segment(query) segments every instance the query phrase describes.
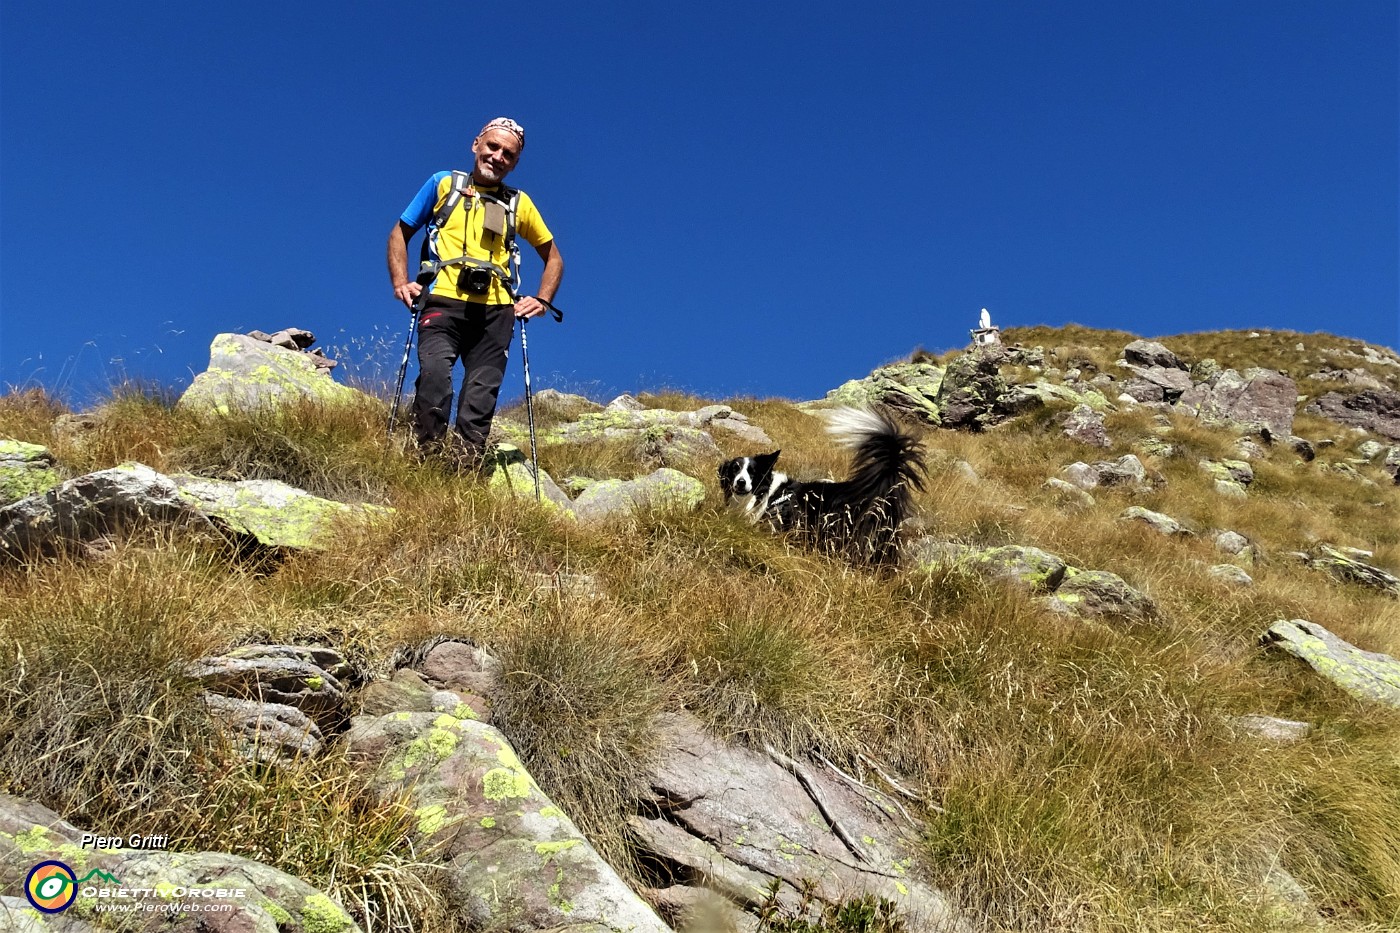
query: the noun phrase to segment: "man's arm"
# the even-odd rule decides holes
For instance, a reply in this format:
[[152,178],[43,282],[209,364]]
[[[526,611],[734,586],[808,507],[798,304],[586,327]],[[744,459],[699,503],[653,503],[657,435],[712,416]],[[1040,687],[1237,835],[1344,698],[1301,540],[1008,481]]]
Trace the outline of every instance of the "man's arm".
[[[537,294],[539,299],[552,302],[561,282],[565,263],[554,239],[535,248],[544,264],[544,268]],[[515,316],[523,318],[535,317],[546,312],[545,306],[535,296],[523,296],[515,305]]]
[[416,231],[400,219],[391,230],[388,237],[387,250],[387,265],[395,297],[411,308],[415,299],[422,290],[422,286],[408,278],[407,244]]

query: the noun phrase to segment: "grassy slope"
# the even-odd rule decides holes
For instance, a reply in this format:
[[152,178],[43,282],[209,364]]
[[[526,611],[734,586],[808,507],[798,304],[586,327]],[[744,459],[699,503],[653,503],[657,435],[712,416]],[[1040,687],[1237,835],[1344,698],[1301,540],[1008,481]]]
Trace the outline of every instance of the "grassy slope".
[[[472,636],[500,652],[510,672],[496,701],[500,719],[536,776],[626,870],[620,818],[652,738],[647,721],[657,709],[686,706],[738,739],[815,750],[857,769],[861,753],[900,769],[923,791],[932,871],[991,930],[1247,930],[1288,928],[1257,896],[1264,870],[1277,863],[1297,877],[1334,929],[1384,929],[1400,923],[1400,716],[1352,700],[1256,642],[1272,620],[1305,617],[1368,649],[1400,656],[1400,602],[1299,569],[1281,555],[1319,540],[1373,550],[1377,565],[1400,570],[1400,492],[1373,465],[1357,467],[1376,487],[1325,469],[1354,456],[1351,432],[1304,416],[1294,430],[1311,440],[1338,439],[1309,465],[1274,447],[1246,501],[1219,498],[1196,460],[1231,454],[1232,437],[1172,415],[1173,458],[1144,458],[1168,483],[1144,497],[1104,490],[1093,508],[1072,512],[1039,485],[1069,461],[1121,455],[1157,425],[1141,410],[1108,416],[1115,447],[1101,453],[1072,444],[1043,412],[981,435],[930,432],[934,480],[919,504],[930,533],[974,544],[1037,544],[1083,567],[1110,570],[1150,593],[1165,610],[1161,626],[1132,628],[1064,620],[981,580],[946,574],[879,579],[801,552],[725,516],[713,499],[696,515],[653,514],[598,530],[582,530],[411,461],[381,439],[382,406],[256,419],[195,418],[139,393],[115,393],[101,426],[80,435],[54,429],[62,408],[35,394],[0,398],[0,435],[48,445],[73,475],[134,458],[162,470],[280,478],[321,494],[393,504],[395,518],[371,529],[347,529],[330,551],[297,555],[273,572],[237,564],[218,542],[185,535],[135,536],[98,561],[60,561],[0,572],[0,789],[38,798],[81,824],[170,833],[180,847],[232,850],[284,866],[359,903],[361,912],[435,931],[452,927],[401,845],[412,824],[403,807],[369,802],[336,757],[274,776],[236,765],[209,734],[192,698],[171,671],[180,661],[254,640],[325,641],[380,670],[396,647],[439,634]],[[1289,369],[1308,395],[1330,387],[1299,378],[1348,341],[1321,336],[1217,334],[1162,339],[1187,358]],[[1229,527],[1254,539],[1264,555],[1251,590],[1226,589],[1204,570],[1221,559],[1206,536],[1169,540],[1115,519],[1127,504],[1143,504],[1205,529]],[[779,400],[732,400],[776,439],[790,473],[818,476],[845,470],[810,416]],[[1108,373],[1129,335],[1073,328],[1009,334],[1048,347],[1051,366],[1087,359]],[[625,445],[549,448],[543,465],[556,476],[642,470]],[[1239,738],[1225,718],[1250,712],[1290,717],[1318,726],[1306,741],[1284,747]],[[557,573],[594,577],[592,595],[551,586]],[[667,396],[650,404],[693,409],[699,401]],[[955,459],[972,464],[981,482],[959,479]]]

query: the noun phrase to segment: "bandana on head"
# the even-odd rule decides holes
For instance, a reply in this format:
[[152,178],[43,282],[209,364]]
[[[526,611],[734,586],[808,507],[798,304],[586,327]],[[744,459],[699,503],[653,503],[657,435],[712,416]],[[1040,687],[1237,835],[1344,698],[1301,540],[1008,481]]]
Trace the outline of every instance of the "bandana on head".
[[525,144],[523,127],[515,121],[507,117],[498,117],[488,122],[478,134],[478,138],[493,129],[503,130],[515,136],[522,150]]

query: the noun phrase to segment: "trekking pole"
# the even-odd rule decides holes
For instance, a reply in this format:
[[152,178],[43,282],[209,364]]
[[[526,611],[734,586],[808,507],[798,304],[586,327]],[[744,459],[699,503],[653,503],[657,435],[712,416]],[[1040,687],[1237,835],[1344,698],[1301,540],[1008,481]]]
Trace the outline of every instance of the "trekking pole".
[[[391,438],[395,426],[399,408],[414,336],[417,330],[428,293],[427,286],[433,276],[429,274],[428,263],[424,263],[417,280],[423,287],[412,303],[413,319],[407,335],[403,357],[398,372],[395,391],[387,425],[387,433]],[[436,270],[431,271],[435,275]]]
[[[538,461],[536,428],[533,412],[533,405],[526,333],[526,318],[521,317],[520,322],[520,338],[522,353],[527,419],[530,442],[532,469],[534,478],[535,494],[538,503],[541,499],[541,490]],[[550,310],[557,322],[562,322],[563,313],[544,299],[537,299]]]

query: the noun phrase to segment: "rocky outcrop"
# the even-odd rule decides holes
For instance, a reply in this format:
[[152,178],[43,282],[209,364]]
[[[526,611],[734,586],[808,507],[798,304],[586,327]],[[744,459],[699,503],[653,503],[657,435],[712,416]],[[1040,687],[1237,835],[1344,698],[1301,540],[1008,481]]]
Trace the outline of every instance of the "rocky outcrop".
[[310,354],[240,334],[219,334],[211,343],[209,368],[196,376],[179,401],[179,406],[222,413],[268,407],[308,399],[329,404],[344,404],[364,397],[358,391],[335,382],[326,368]]
[[[38,912],[18,906],[19,898],[8,899],[0,909],[0,928],[49,930],[78,932],[88,929],[113,929],[111,921],[140,917],[139,924],[118,927],[152,932],[196,928],[207,933],[359,933],[359,927],[338,903],[299,879],[246,858],[220,853],[179,853],[129,845],[129,836],[119,848],[98,849],[82,846],[83,831],[32,801],[0,794],[0,888],[20,893],[33,866],[48,861],[63,863],[46,869],[72,882],[75,895],[61,913],[43,915],[39,926],[31,926]],[[130,915],[104,912],[107,905],[130,905]],[[224,910],[191,912],[189,908],[218,904]],[[62,899],[42,902],[49,907],[61,906]],[[14,925],[6,925],[6,918],[19,918]],[[160,843],[148,839],[143,846]]]
[[1305,619],[1275,621],[1263,636],[1264,643],[1284,651],[1304,661],[1317,673],[1357,698],[1400,709],[1400,661],[1387,655],[1364,651],[1338,637],[1323,627]]
[[1303,411],[1326,418],[1340,424],[1364,429],[1393,441],[1400,441],[1400,392],[1382,389],[1373,389],[1350,395],[1334,392],[1329,392],[1306,405]]
[[909,930],[918,933],[964,929],[948,899],[921,877],[914,866],[922,827],[887,793],[862,784],[827,765],[794,760],[772,749],[759,752],[723,742],[710,734],[689,714],[671,714],[658,721],[662,750],[649,769],[656,816],[636,816],[630,824],[639,846],[667,867],[673,887],[710,887],[742,907],[754,909],[766,902],[771,886],[776,882],[780,905],[796,905],[805,886],[819,901],[835,904],[863,894],[893,902]]
[[1193,414],[1203,421],[1229,424],[1249,429],[1266,428],[1276,436],[1285,437],[1291,435],[1297,400],[1297,387],[1292,379],[1271,369],[1250,368],[1242,374],[1232,370],[1224,370],[1193,386],[1181,395],[1177,407]]
[[1125,346],[1122,355],[1124,361],[1131,365],[1141,367],[1154,367],[1184,371],[1188,368],[1175,353],[1160,343],[1138,338]]

